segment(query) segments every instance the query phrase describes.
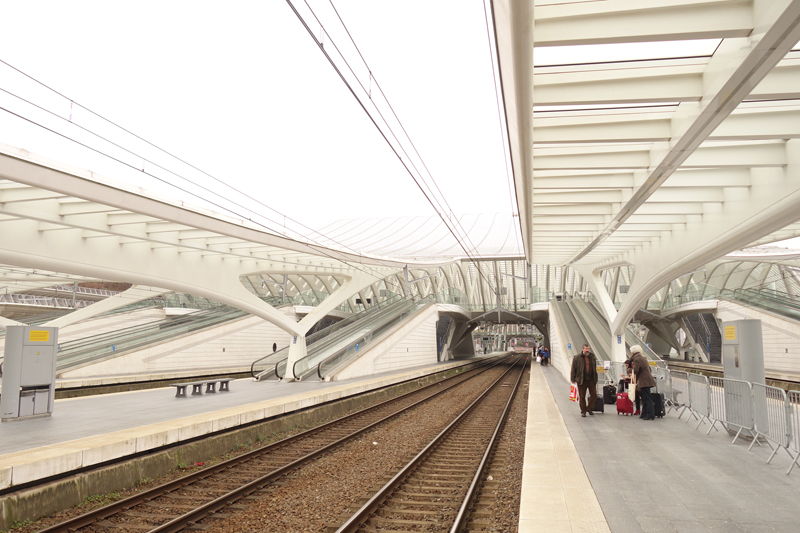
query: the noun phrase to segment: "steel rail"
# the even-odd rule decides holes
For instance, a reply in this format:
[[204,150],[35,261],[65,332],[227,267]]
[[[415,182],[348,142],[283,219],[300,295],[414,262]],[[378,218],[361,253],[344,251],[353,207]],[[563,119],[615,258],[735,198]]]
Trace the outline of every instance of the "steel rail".
[[427,396],[356,431],[303,456],[220,497],[151,530],[153,532],[178,531],[213,512],[250,494],[303,462],[307,461],[379,424],[384,422],[465,382],[500,364],[506,357],[502,357],[485,362],[467,372],[478,371],[470,376],[466,373],[455,375],[427,386],[387,400],[311,429],[228,460],[211,467],[163,484],[141,493],[129,497],[42,530],[37,533],[70,533],[104,519],[214,475],[236,467],[260,456],[281,449],[343,423],[347,422],[423,391],[450,381],[454,382]]
[[[421,451],[341,526],[334,533],[356,533],[361,527],[362,523],[366,521],[410,475],[430,454],[434,449],[440,445],[461,422],[465,421],[472,412],[497,386],[506,375],[512,371],[519,362],[523,361],[521,376],[524,372],[526,358],[520,357],[516,362],[467,407],[449,424]],[[519,385],[519,378],[510,396],[513,398]]]
[[519,389],[520,383],[524,374],[525,364],[523,370],[518,378],[513,391],[506,404],[490,440],[487,446],[476,473],[470,485],[451,529],[449,533],[458,533],[462,531],[466,531],[467,513],[476,496],[477,488],[484,478],[485,470],[489,463],[489,458],[495,447],[496,441],[507,419],[511,405]]

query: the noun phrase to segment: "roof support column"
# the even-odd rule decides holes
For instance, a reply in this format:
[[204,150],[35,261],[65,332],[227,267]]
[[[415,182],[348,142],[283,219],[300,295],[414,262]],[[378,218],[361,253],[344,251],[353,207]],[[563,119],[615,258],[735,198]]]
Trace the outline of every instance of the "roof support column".
[[587,265],[573,265],[574,269],[581,274],[586,281],[590,291],[597,297],[601,309],[609,325],[611,336],[611,352],[609,355],[612,361],[621,362],[627,358],[624,339],[625,330],[627,322],[619,327],[614,324],[618,314],[613,301],[603,282],[600,269],[593,270]]
[[331,294],[300,321],[297,324],[297,332],[293,333],[292,343],[290,344],[285,377],[285,381],[294,381],[293,370],[295,363],[307,355],[307,349],[305,335],[318,321],[350,297],[368,287],[375,281],[375,276],[359,271],[355,271]]

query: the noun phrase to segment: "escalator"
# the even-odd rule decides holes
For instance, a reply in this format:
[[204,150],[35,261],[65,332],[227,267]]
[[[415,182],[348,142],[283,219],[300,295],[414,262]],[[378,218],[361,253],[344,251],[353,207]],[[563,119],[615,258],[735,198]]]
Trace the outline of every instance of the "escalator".
[[410,298],[396,297],[389,301],[383,302],[313,334],[306,337],[306,356],[287,369],[289,347],[287,347],[254,362],[250,371],[257,381],[273,378],[281,379],[287,375],[301,380],[315,375],[321,379],[326,375],[354,357],[358,356],[383,335],[403,322],[422,306],[428,304],[433,300],[416,301]]
[[[611,330],[604,316],[594,303],[588,303],[578,298],[561,302],[551,301],[551,309],[555,309],[561,335],[572,345],[572,355],[578,353],[584,343],[588,343],[599,361],[611,361]],[[628,352],[631,346],[637,344],[641,346],[645,357],[649,360],[658,362],[662,359],[656,354],[627,327],[623,338]]]
[[[199,310],[189,314],[158,320],[144,324],[65,342],[60,344],[57,359],[57,374],[118,356],[122,354],[162,343],[183,335],[222,325],[228,322],[249,316],[247,312],[224,305],[218,304],[215,308]],[[280,299],[265,299],[272,305],[278,305]]]
[[[626,346],[626,350],[629,354],[630,347],[634,345],[639,345],[642,349],[642,353],[649,361],[663,362],[662,358],[657,354],[643,341],[638,337],[630,325],[625,330],[624,338]],[[610,344],[610,329],[604,316],[597,303],[593,301],[581,303],[595,315],[595,323],[603,327],[603,331],[607,333],[606,337]]]
[[719,298],[726,299],[744,305],[771,312],[779,315],[793,321],[800,321],[800,296],[795,295],[780,291],[763,288],[750,288],[748,289],[739,289],[732,291],[720,291]]

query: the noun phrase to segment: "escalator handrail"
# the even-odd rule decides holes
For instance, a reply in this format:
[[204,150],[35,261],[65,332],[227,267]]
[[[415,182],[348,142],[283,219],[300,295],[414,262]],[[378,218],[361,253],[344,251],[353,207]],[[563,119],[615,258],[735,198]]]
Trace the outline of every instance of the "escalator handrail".
[[[355,319],[341,326],[344,321],[338,322],[306,338],[307,348],[318,348],[326,344],[319,344],[333,342],[349,334],[353,325],[360,324],[362,320],[366,320],[374,316],[380,311],[385,311],[410,299],[408,297],[401,297],[386,300],[350,317],[344,320]],[[251,375],[256,379],[260,380],[269,370],[270,366],[273,366],[276,377],[281,380],[287,372],[281,374],[278,367],[288,359],[289,345],[273,353],[255,360],[251,365]],[[254,367],[260,363],[268,366],[264,369],[256,372]],[[265,360],[278,357],[274,364]]]
[[[352,315],[341,321],[335,323],[305,338],[307,348],[339,332],[344,330],[354,323],[381,310],[385,309],[407,298],[408,297],[396,297],[388,298],[383,301],[360,312]],[[277,351],[257,359],[251,365],[251,375],[256,379],[260,379],[260,376],[265,373],[272,364],[268,360],[285,351],[288,353],[288,346]],[[255,366],[259,364],[268,365],[262,370],[256,372]],[[284,360],[282,359],[275,363],[279,364]]]
[[[384,308],[381,313],[376,313],[353,324],[358,324],[358,328],[354,328],[345,334],[336,336],[326,340],[326,344],[314,344],[314,353],[307,353],[307,355],[294,363],[292,369],[292,374],[296,379],[300,379],[297,373],[297,365],[308,359],[318,356],[320,351],[324,351],[331,343],[344,339],[353,334],[354,331],[359,330],[365,327],[375,328],[380,327],[380,323],[390,319],[398,314],[403,312],[405,308],[409,307],[410,300],[400,300],[394,305]],[[313,366],[311,364],[304,374],[308,374]]]
[[[410,308],[404,311],[409,311],[408,315],[402,318],[409,320],[417,315],[432,305],[436,304],[435,299],[429,296],[419,300],[416,309]],[[332,354],[316,365],[317,374],[320,380],[324,379],[322,372],[322,366],[343,351],[349,349],[349,346],[338,350],[333,354]],[[345,364],[349,364],[351,360],[345,360],[331,370],[329,374],[336,374]],[[371,342],[378,342],[393,332],[391,331],[385,331],[377,338]],[[389,320],[399,317],[396,315]]]

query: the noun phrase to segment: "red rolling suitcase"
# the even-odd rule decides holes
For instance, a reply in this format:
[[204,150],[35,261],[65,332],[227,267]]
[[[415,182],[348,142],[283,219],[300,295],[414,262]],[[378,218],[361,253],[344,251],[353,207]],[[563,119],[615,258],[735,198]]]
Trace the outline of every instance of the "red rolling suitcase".
[[633,403],[629,397],[628,392],[624,392],[616,394],[616,406],[617,414],[633,415],[634,409]]

